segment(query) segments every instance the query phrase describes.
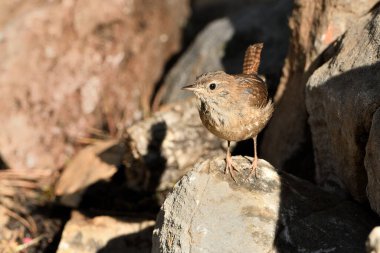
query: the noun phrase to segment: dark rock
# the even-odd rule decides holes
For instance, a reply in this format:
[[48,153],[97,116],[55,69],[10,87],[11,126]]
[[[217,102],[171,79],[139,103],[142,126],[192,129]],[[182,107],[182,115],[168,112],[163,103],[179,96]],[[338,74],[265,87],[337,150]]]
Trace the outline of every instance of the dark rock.
[[[340,0],[331,1],[327,0],[319,1],[295,0],[293,12],[289,22],[291,29],[291,36],[289,49],[280,83],[274,99],[277,105],[272,118],[263,135],[263,143],[260,150],[263,158],[271,162],[276,168],[298,174],[309,179],[313,179],[313,151],[311,142],[310,131],[307,121],[308,117],[305,104],[305,86],[308,79],[315,69],[322,65],[332,55],[327,48],[355,22],[372,8],[377,1],[373,0],[350,1]],[[325,54],[320,54],[326,50]]]
[[366,147],[364,161],[364,165],[366,169],[368,181],[367,190],[368,190],[367,195],[373,209],[378,213],[380,213],[380,185],[379,181],[380,175],[380,158],[379,154],[380,148],[380,111],[378,108],[374,114],[373,113],[372,124],[370,130]]
[[337,43],[338,51],[332,58],[314,72],[307,83],[306,96],[306,103],[314,148],[316,168],[316,179],[318,183],[327,187],[334,184],[346,189],[357,201],[369,201],[373,209],[380,215],[380,199],[379,188],[380,176],[379,169],[380,140],[378,132],[379,117],[377,112],[380,107],[380,53],[379,49],[380,31],[380,21],[379,8],[357,20],[356,24],[351,27]]

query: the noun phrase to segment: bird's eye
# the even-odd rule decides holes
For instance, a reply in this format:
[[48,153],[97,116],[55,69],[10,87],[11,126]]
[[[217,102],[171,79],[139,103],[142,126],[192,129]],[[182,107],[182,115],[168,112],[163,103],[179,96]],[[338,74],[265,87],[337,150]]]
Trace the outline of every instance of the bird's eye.
[[210,90],[214,90],[216,88],[216,84],[214,83],[213,83],[209,84],[209,86]]

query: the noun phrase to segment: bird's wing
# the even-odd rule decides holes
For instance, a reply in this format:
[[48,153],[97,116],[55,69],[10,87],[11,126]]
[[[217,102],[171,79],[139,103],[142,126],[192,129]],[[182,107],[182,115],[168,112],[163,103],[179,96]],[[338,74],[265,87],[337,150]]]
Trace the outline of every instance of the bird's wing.
[[241,94],[243,98],[248,100],[248,102],[251,106],[262,107],[260,106],[265,106],[268,100],[268,93],[267,88],[265,83],[259,76],[255,74],[249,75],[244,74],[240,74],[238,75],[234,75],[235,78],[237,83],[238,83],[237,87],[239,94]]

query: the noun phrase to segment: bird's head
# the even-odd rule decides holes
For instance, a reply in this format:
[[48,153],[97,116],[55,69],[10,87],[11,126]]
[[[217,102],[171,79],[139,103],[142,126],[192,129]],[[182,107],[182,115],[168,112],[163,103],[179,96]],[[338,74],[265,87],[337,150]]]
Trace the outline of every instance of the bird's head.
[[183,87],[182,89],[191,91],[201,100],[205,102],[215,102],[222,101],[226,99],[230,96],[231,90],[231,86],[235,81],[233,76],[226,73],[222,71],[217,71],[215,72],[210,72],[200,75],[193,84]]

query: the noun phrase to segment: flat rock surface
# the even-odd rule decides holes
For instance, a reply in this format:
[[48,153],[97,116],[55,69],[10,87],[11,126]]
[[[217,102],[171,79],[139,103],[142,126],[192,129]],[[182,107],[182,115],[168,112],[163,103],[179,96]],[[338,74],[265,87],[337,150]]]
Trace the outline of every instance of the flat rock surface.
[[363,252],[365,241],[370,230],[375,226],[376,220],[372,213],[353,202],[348,201],[326,192],[307,182],[284,173],[279,174],[271,165],[264,160],[259,160],[258,175],[247,180],[247,176],[250,169],[251,161],[245,157],[233,157],[234,164],[241,171],[237,177],[237,183],[233,181],[229,175],[223,173],[225,165],[223,156],[200,163],[177,183],[172,192],[165,201],[157,218],[156,226],[153,235],[153,247],[152,252]]
[[150,220],[133,220],[123,217],[118,217],[100,216],[92,218],[89,218],[76,211],[74,211],[71,218],[65,226],[58,248],[57,253],[70,253],[74,252],[79,253],[126,253],[146,253],[150,252],[151,246],[151,235],[154,224],[154,221]]

